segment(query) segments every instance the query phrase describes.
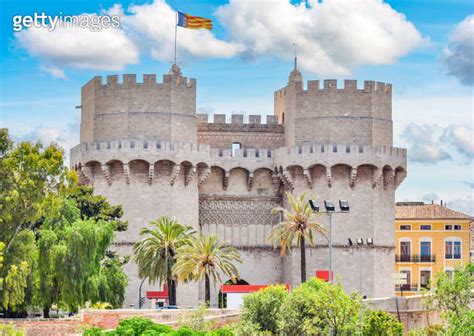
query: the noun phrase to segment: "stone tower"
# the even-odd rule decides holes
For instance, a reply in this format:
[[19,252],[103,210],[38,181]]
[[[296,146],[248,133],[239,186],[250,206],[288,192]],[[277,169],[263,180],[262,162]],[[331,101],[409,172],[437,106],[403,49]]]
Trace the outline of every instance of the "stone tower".
[[[305,90],[302,76],[295,64],[287,86],[274,93],[275,116],[267,116],[265,124],[260,115],[250,115],[246,122],[242,115],[233,115],[227,124],[225,115],[215,114],[211,123],[207,115],[196,114],[196,82],[182,77],[179,66],[173,65],[161,84],[156,82],[156,75],[144,75],[142,83],[137,83],[135,75],[124,75],[122,84],[116,76],[108,76],[106,85],[97,76],[82,88],[81,144],[71,150],[71,164],[78,172],[83,183],[93,184],[96,193],[106,196],[112,204],[122,204],[129,223],[128,231],[117,235],[115,247],[121,254],[132,254],[132,244],[139,239],[138,231],[150,221],[164,215],[171,216],[201,232],[216,234],[240,250],[245,262],[239,268],[242,279],[253,284],[289,283],[296,286],[299,282],[299,254],[297,250],[283,258],[267,239],[268,234],[279,219],[270,213],[272,208],[287,204],[285,190],[298,194],[305,191],[320,201],[346,199],[350,203],[351,213],[333,215],[333,269],[347,290],[357,290],[362,282],[362,292],[370,297],[393,295],[394,289],[389,280],[394,266],[394,191],[406,176],[406,150],[392,147],[391,88],[389,84],[365,82],[363,89],[358,89],[355,81],[344,81],[344,88],[338,89],[336,80],[325,80],[321,89],[318,81],[309,81]],[[307,276],[314,276],[315,269],[328,269],[328,246],[326,238],[318,237],[316,245],[307,249]],[[195,305],[204,295],[202,285],[180,284],[178,288],[178,305]],[[126,270],[130,280],[125,304],[137,303],[139,281],[134,263],[128,263]],[[348,238],[373,238],[373,245],[356,248],[347,245]],[[327,226],[327,218],[322,214],[319,220]],[[217,290],[213,292],[212,302],[216,303]]]

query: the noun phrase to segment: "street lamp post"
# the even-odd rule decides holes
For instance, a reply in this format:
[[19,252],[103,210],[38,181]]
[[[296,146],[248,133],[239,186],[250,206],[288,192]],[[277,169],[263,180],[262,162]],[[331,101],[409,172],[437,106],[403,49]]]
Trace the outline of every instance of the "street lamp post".
[[314,200],[309,200],[309,203],[313,212],[318,213],[324,213],[328,215],[329,219],[329,235],[328,239],[329,249],[329,272],[330,282],[333,283],[333,276],[332,253],[332,217],[333,213],[349,213],[350,208],[347,200],[339,200],[340,211],[336,211],[334,204],[329,200],[325,200],[324,203],[325,211],[320,211],[320,207],[316,203]]

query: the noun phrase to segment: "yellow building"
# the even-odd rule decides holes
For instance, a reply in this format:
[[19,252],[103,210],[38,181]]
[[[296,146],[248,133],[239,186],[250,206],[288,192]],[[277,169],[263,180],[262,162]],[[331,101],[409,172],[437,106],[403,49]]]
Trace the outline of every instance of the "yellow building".
[[395,285],[397,295],[411,295],[419,293],[421,289],[427,286],[431,277],[441,271],[450,272],[458,265],[463,265],[469,262],[470,254],[470,228],[472,217],[438,204],[425,204],[421,202],[399,202],[396,207],[395,220],[395,273],[406,273],[407,285]]

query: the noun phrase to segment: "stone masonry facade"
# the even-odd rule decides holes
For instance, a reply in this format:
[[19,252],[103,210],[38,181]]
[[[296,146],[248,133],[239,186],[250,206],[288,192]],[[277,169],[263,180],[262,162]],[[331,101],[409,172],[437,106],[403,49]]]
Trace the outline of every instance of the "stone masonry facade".
[[[226,122],[226,115],[214,114],[212,121],[208,115],[196,114],[196,80],[183,77],[178,66],[174,64],[161,83],[156,83],[156,75],[143,75],[143,82],[137,82],[135,75],[124,75],[121,83],[116,76],[108,76],[105,85],[100,77],[93,78],[82,89],[81,143],[71,150],[71,165],[78,173],[82,183],[93,185],[95,193],[103,195],[113,204],[121,204],[129,224],[129,230],[117,234],[113,249],[124,255],[132,255],[133,244],[140,239],[139,230],[161,216],[171,216],[203,233],[217,235],[240,250],[244,261],[239,267],[241,279],[253,284],[289,283],[294,286],[299,284],[299,254],[297,248],[283,258],[268,240],[268,234],[280,218],[270,213],[275,206],[288,206],[285,191],[298,194],[305,192],[321,204],[323,200],[349,200],[351,213],[333,214],[333,266],[336,276],[348,290],[360,290],[369,297],[382,297],[394,295],[391,277],[394,267],[394,192],[406,175],[406,150],[392,147],[391,85],[366,80],[363,89],[358,89],[356,81],[344,81],[344,88],[338,88],[335,80],[325,80],[321,89],[319,81],[309,81],[305,90],[301,72],[295,67],[291,73],[287,86],[274,93],[275,114],[268,116],[251,115],[246,123],[241,115],[231,115],[231,122]],[[328,241],[322,235],[307,251],[307,276],[314,276],[315,269],[328,269]],[[203,284],[190,283],[178,285],[178,305],[195,306],[204,296]],[[137,305],[140,281],[135,264],[130,261],[125,267],[129,280],[124,306]],[[353,248],[347,245],[348,238],[373,238],[374,245]],[[158,285],[144,282],[143,291],[157,289]],[[218,285],[212,291],[212,303],[217,304]],[[328,226],[327,215],[319,215],[320,223]]]

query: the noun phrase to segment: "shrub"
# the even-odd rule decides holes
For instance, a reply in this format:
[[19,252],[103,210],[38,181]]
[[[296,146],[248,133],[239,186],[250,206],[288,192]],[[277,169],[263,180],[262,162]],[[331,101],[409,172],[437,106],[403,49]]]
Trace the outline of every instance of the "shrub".
[[380,310],[376,310],[367,312],[364,316],[363,323],[363,335],[386,336],[394,336],[403,335],[403,326],[398,320],[388,313]]
[[190,311],[181,316],[179,320],[179,325],[183,327],[187,327],[192,330],[197,331],[203,331],[208,330],[213,328],[214,322],[212,321],[207,321],[205,319],[208,308],[205,303],[201,303],[198,309]]
[[26,334],[23,332],[25,331],[16,329],[13,323],[6,324],[0,323],[0,335],[9,336],[22,336]]
[[148,335],[153,335],[153,331],[157,334],[165,334],[173,332],[173,329],[169,326],[154,323],[150,320],[139,317],[132,317],[120,321],[119,324],[114,332],[117,335],[138,336],[143,335],[146,331]]
[[291,336],[293,335],[297,336],[302,335],[305,333],[303,321],[311,320],[314,316],[311,307],[314,301],[316,294],[324,284],[323,282],[312,278],[303,284],[293,290],[282,305],[279,314],[279,330],[285,335]]
[[347,334],[352,332],[357,327],[360,305],[360,298],[354,293],[349,295],[344,292],[341,284],[334,284],[326,283],[316,278],[312,278],[293,291],[285,302],[280,311],[280,331],[285,335],[324,335],[329,334],[331,329],[334,336]]
[[82,335],[85,336],[100,336],[104,334],[104,330],[100,328],[94,327],[92,327],[85,330]]
[[261,331],[260,329],[260,325],[249,321],[242,321],[239,323],[233,326],[233,332],[235,336],[264,336],[268,335],[269,336],[273,334],[269,331]]
[[258,326],[259,329],[263,331],[269,331],[273,333],[277,333],[277,320],[280,309],[288,294],[284,286],[271,286],[264,289],[246,296],[244,300],[242,316],[242,321],[251,323]]

